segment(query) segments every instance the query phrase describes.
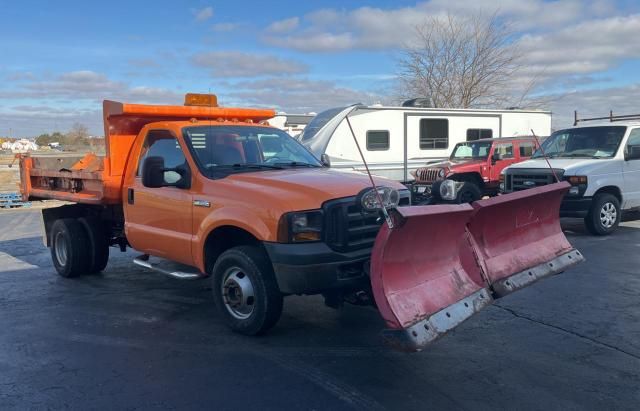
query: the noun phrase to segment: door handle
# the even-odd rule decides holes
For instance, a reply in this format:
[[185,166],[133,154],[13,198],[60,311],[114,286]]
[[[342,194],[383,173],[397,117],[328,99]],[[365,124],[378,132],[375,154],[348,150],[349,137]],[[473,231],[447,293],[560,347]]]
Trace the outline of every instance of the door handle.
[[127,200],[128,204],[134,205],[134,189],[132,188],[128,188],[127,195]]

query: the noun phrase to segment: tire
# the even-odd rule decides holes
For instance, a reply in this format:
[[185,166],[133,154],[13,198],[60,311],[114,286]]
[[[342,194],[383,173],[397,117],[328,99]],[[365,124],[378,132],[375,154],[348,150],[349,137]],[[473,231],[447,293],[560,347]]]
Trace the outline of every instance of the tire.
[[71,218],[57,219],[52,226],[50,233],[50,237],[51,253],[54,266],[59,275],[66,278],[72,278],[88,272],[91,262],[91,253],[88,245],[90,240],[86,230],[82,224],[78,219]]
[[478,200],[482,198],[482,192],[478,186],[474,183],[470,182],[464,182],[458,193],[456,199],[456,203],[460,204],[465,203],[470,203]]
[[258,335],[264,333],[275,325],[281,316],[283,305],[283,298],[276,281],[272,266],[264,250],[255,246],[239,246],[230,249],[221,254],[214,266],[212,274],[212,287],[214,300],[219,312],[227,324],[233,331],[247,335]]
[[594,197],[589,211],[584,220],[586,228],[591,234],[601,236],[608,235],[614,231],[618,226],[621,219],[620,201],[613,195],[608,193],[600,193]]
[[97,273],[103,271],[108,263],[109,255],[109,241],[103,220],[97,217],[83,217],[78,219],[82,224],[88,234],[91,253],[90,262],[88,273]]

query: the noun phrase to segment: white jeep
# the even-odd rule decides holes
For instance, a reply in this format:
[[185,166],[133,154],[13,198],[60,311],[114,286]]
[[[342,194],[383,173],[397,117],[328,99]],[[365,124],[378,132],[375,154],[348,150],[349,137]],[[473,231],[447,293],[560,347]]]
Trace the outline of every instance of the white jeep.
[[640,208],[640,121],[627,121],[611,116],[609,122],[577,126],[554,132],[542,145],[542,149],[537,150],[530,160],[512,165],[502,171],[500,188],[502,192],[512,192],[555,182],[554,174],[544,158],[544,153],[559,179],[568,181],[572,186],[562,202],[560,216],[584,218],[585,224],[590,233],[597,235],[607,235],[617,228],[623,212]]

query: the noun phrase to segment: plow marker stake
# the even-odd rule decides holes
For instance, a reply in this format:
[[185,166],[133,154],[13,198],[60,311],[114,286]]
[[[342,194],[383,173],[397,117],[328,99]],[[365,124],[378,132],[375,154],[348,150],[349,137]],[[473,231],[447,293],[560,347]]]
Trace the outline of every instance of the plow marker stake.
[[394,211],[395,228],[382,226],[374,244],[371,263],[371,284],[377,306],[388,327],[382,334],[385,342],[395,348],[406,351],[418,351],[466,320],[498,298],[524,287],[541,278],[561,272],[583,260],[582,255],[570,245],[561,229],[559,219],[560,202],[570,186],[566,181],[475,202],[471,205],[448,205],[399,207]]

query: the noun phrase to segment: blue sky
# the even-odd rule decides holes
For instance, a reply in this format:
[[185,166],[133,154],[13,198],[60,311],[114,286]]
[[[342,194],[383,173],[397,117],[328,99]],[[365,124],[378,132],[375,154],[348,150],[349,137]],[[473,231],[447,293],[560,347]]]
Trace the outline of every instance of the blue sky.
[[407,1],[287,1],[269,2],[247,1],[78,1],[22,1],[2,2],[0,36],[0,135],[31,136],[57,129],[65,132],[74,122],[85,123],[94,133],[101,134],[100,101],[105,98],[131,102],[180,103],[184,92],[215,92],[226,105],[267,106],[290,112],[308,112],[356,102],[393,102],[398,51],[413,37],[413,28],[427,17],[447,12],[458,15],[475,12],[496,13],[516,30],[516,41],[534,72],[542,73],[536,95],[549,96],[548,108],[554,111],[554,124],[565,125],[574,108],[586,114],[600,114],[611,109],[621,112],[638,111],[635,104],[639,94],[640,44],[640,6],[635,1],[579,0],[476,0],[472,2],[451,0]]

